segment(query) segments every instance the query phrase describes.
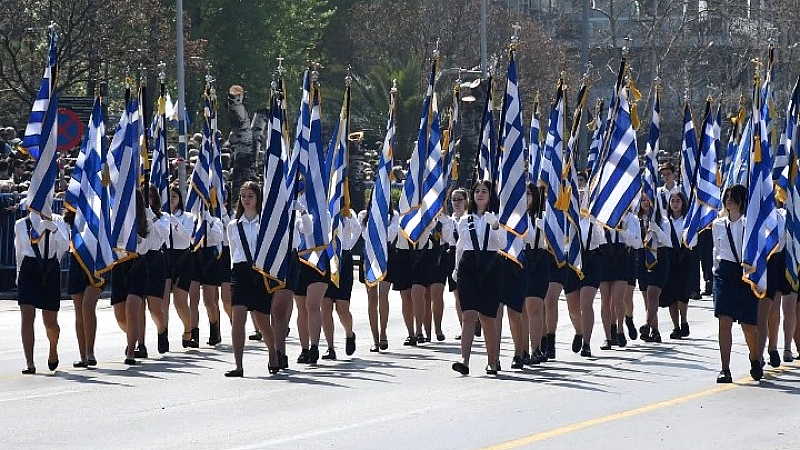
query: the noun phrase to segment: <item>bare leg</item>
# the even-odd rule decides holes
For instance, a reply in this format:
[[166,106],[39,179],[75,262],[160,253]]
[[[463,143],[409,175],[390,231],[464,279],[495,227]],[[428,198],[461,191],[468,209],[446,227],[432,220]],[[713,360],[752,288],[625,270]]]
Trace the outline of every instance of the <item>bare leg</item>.
[[36,309],[30,305],[20,305],[21,317],[21,338],[27,366],[30,369],[35,367],[33,354],[35,338],[34,329],[34,322],[36,315]]
[[99,288],[89,286],[84,292],[81,313],[83,317],[83,325],[85,341],[85,355],[88,360],[95,360],[95,356],[94,352],[97,328],[96,306],[102,292]]
[[206,310],[209,322],[211,323],[218,324],[220,319],[219,298],[219,287],[212,285],[203,285],[202,288],[203,300]]
[[784,351],[789,351],[791,354],[791,349],[792,339],[795,333],[797,320],[796,310],[797,298],[797,293],[791,293],[784,296],[783,301],[783,310],[784,320],[783,324],[784,338]]
[[522,317],[522,313],[517,312],[510,308],[508,308],[508,320],[514,346],[514,356],[521,356],[527,347],[528,336],[523,334]]
[[601,296],[601,311],[600,311],[605,339],[610,341],[616,337],[611,337],[612,311],[612,301],[611,282],[601,282],[599,288]]
[[232,328],[231,333],[235,365],[236,370],[243,370],[243,351],[245,339],[245,325],[247,320],[248,312],[246,307],[242,305],[236,305],[232,307]]
[[[162,301],[163,300],[157,297],[149,296],[147,298],[147,305],[150,312],[151,317],[156,326],[158,334],[160,334],[166,331],[166,322],[163,315]],[[145,328],[143,321],[142,323],[142,328]]]
[[75,312],[75,325],[76,337],[78,342],[80,358],[80,361],[87,361],[86,348],[85,326],[82,312],[83,310],[83,293],[71,295]]
[[[280,364],[277,358],[274,336],[274,331],[270,323],[270,316],[260,312],[254,311],[254,319],[258,328],[262,332],[263,340],[268,350],[268,368],[274,368],[279,367]],[[244,327],[242,327],[242,343],[244,340]]]
[[60,328],[57,321],[58,311],[50,311],[42,310],[42,316],[43,320],[49,342],[49,349],[48,362],[58,361],[57,347],[60,334]]
[[164,293],[162,297],[162,311],[164,318],[165,322],[168,328],[169,318],[170,303],[172,288],[172,282],[171,278],[166,278],[165,285]]
[[[770,308],[772,303],[768,298],[758,300],[758,319],[756,329],[756,335],[755,348],[750,350],[754,354],[755,358],[751,358],[751,360],[760,359],[762,358],[766,344],[768,331],[768,325]],[[743,325],[743,330],[746,328]]]
[[306,305],[308,316],[309,337],[311,345],[319,345],[322,324],[321,303],[327,289],[327,283],[320,282],[309,284],[306,299]]
[[415,337],[414,326],[414,307],[411,292],[411,288],[406,290],[400,291],[402,302],[402,312],[403,318],[407,329],[408,337]]
[[387,330],[389,311],[389,293],[391,284],[387,282],[381,282],[379,285],[379,289],[378,293],[379,299],[380,333],[380,340],[387,340]]
[[728,316],[720,316],[718,319],[719,328],[718,335],[721,363],[723,370],[730,370],[730,360],[732,344],[732,318]]
[[415,328],[416,335],[423,335],[423,325],[425,314],[425,299],[426,287],[421,285],[416,284],[412,286],[411,294],[413,305]]
[[220,295],[223,308],[230,321],[232,321],[231,296],[231,286],[230,282],[222,282],[220,289]]
[[659,300],[661,293],[661,288],[654,286],[648,286],[646,291],[647,307],[647,323],[652,330],[657,332],[659,331],[658,316],[657,316],[659,305]]
[[[424,308],[422,321],[422,325],[424,329],[425,335],[430,339],[432,335],[432,322],[433,310],[432,306],[433,298],[430,285],[425,288],[424,299]],[[412,289],[412,297],[413,295],[413,287]]]
[[618,333],[624,333],[624,320],[626,312],[626,291],[628,287],[627,282],[623,280],[618,280],[613,282],[611,287],[613,315],[615,320],[611,322],[617,324]]
[[310,339],[309,337],[308,314],[306,303],[306,296],[295,295],[295,300],[297,307],[298,314],[296,322],[298,330],[298,334],[302,349],[306,350],[309,349],[309,343]]
[[322,323],[322,328],[326,339],[327,345],[329,349],[334,349],[334,330],[333,313],[334,303],[331,298],[325,297],[322,301],[321,307]]
[[770,307],[768,315],[768,331],[767,335],[768,343],[767,347],[769,351],[777,351],[778,341],[778,334],[780,326],[781,310],[781,299],[782,295],[779,291],[775,296],[770,303]]
[[126,329],[128,347],[127,350],[127,359],[133,359],[136,341],[139,335],[139,331],[142,326],[140,322],[140,313],[142,305],[142,299],[137,296],[128,294],[125,304],[125,312],[127,323],[127,331]]
[[291,290],[283,289],[276,292],[273,296],[271,308],[271,316],[276,350],[285,355],[286,350],[285,342],[293,307],[293,294]]
[[459,294],[457,288],[453,293],[455,301],[455,307],[460,327],[462,324],[462,312]]
[[182,339],[186,340],[190,340],[191,324],[191,313],[188,301],[188,292],[181,289],[174,285],[173,294],[173,298],[177,314],[183,325],[183,335]]
[[189,294],[189,307],[190,329],[199,328],[199,313],[200,291],[200,285],[199,281],[192,281],[190,285]]
[[544,326],[543,315],[544,301],[537,297],[527,297],[525,301],[526,303],[525,309],[527,314],[527,319],[528,323],[531,348],[534,351],[540,347],[541,339],[543,332],[543,324]]
[[366,288],[368,303],[368,316],[372,338],[375,346],[379,346],[378,311],[378,285]]
[[471,310],[462,311],[462,321],[461,344],[461,355],[462,359],[461,362],[468,367],[471,354],[471,350],[474,337],[476,320],[478,320],[478,315],[477,311]]
[[[567,294],[566,297],[569,315],[571,321],[576,335],[583,336],[583,328],[581,314],[580,292],[579,290]],[[545,301],[545,310],[547,307]]]
[[581,317],[584,343],[589,343],[591,339],[595,316],[594,315],[593,303],[597,289],[592,287],[583,287],[580,292]]
[[[495,368],[497,363],[499,360],[499,348],[500,342],[496,340],[498,335],[497,326],[497,319],[479,313],[480,320],[485,332],[485,337],[487,353],[487,364],[493,368]],[[463,341],[463,333],[462,335],[462,343]]]
[[545,325],[547,333],[555,333],[557,328],[558,320],[558,303],[559,295],[563,289],[563,287],[560,283],[550,282],[548,286],[548,290],[545,299],[544,309],[545,319]]
[[437,337],[443,335],[442,325],[444,306],[444,300],[443,298],[445,285],[442,283],[435,283],[429,288],[432,298],[432,312],[434,329]]

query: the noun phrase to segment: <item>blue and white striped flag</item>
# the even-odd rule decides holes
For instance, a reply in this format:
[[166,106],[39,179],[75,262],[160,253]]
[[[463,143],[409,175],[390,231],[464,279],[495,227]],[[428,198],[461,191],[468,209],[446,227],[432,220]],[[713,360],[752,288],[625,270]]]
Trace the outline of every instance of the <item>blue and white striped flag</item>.
[[528,233],[528,226],[526,188],[527,176],[525,169],[525,160],[524,149],[525,145],[520,96],[517,81],[515,50],[509,51],[509,60],[503,108],[502,150],[499,177],[500,188],[499,193],[499,222],[506,232],[507,236],[505,249],[500,250],[502,254],[521,266],[519,257],[524,247],[523,237]]
[[[656,175],[657,163],[657,157],[660,150],[660,88],[656,86],[653,105],[652,115],[644,161],[644,167],[642,173],[642,190],[649,200],[651,205],[649,214],[647,218],[648,224],[654,221],[660,226],[661,218],[661,208],[658,206],[656,197],[657,193]],[[646,249],[645,256],[645,266],[649,269],[653,269],[657,264],[657,243],[653,241],[656,238],[650,237],[644,244]]]
[[540,175],[542,167],[544,148],[540,139],[541,130],[540,119],[539,102],[537,101],[534,106],[531,120],[529,140],[528,155],[529,161],[528,166],[529,172],[528,181],[539,185]]
[[392,92],[385,136],[378,165],[375,176],[375,182],[371,195],[370,207],[366,226],[367,230],[364,241],[365,271],[365,280],[368,287],[374,287],[386,277],[388,254],[388,229],[390,206],[390,173],[393,161],[393,150],[395,142],[395,108],[397,91],[395,87]]
[[498,159],[497,132],[495,128],[493,112],[492,111],[492,86],[493,80],[491,76],[487,83],[487,87],[486,101],[481,126],[481,139],[479,153],[478,176],[479,180],[487,180],[497,183],[498,169],[496,162]]
[[606,129],[605,123],[602,119],[603,102],[598,100],[595,116],[589,126],[589,129],[593,131],[590,146],[588,152],[586,169],[587,168],[589,174],[596,173],[600,158],[600,154],[603,146],[603,139]]
[[762,95],[758,97],[757,86],[754,87],[753,106],[753,124],[748,191],[747,219],[744,234],[744,244],[742,262],[744,269],[744,279],[758,298],[766,297],[767,279],[767,258],[778,246],[778,226],[772,179],[772,164],[770,153],[769,133],[765,119],[769,115],[768,106],[763,100],[769,98],[771,87],[769,72],[762,88]]
[[26,208],[32,211],[36,211],[45,217],[50,217],[52,213],[53,191],[58,170],[57,163],[58,99],[57,84],[59,67],[57,56],[57,35],[54,24],[50,26],[48,60],[36,99],[32,109],[21,146],[23,151],[36,160],[36,165],[32,174],[26,200]]
[[121,116],[107,156],[111,187],[112,221],[111,244],[117,253],[117,260],[123,260],[136,256],[138,227],[136,219],[136,193],[139,181],[139,154],[140,120],[138,103],[131,95],[129,88],[126,93],[126,108]]
[[192,248],[195,252],[207,244],[206,238],[209,225],[204,216],[203,211],[212,212],[215,204],[214,191],[211,181],[212,161],[214,154],[214,117],[215,113],[213,104],[210,84],[207,84],[204,94],[203,137],[201,145],[192,175],[186,209],[191,211],[195,218],[194,229],[192,235]]
[[559,198],[562,194],[562,175],[564,164],[565,142],[562,137],[566,131],[565,126],[566,117],[563,80],[559,80],[556,101],[550,113],[548,131],[546,140],[544,158],[542,162],[541,181],[546,188],[548,206],[545,210],[544,223],[545,236],[548,242],[550,250],[558,267],[562,267],[566,264],[567,220],[566,213],[568,206],[562,205],[563,201],[559,203]]
[[81,268],[89,279],[92,286],[101,287],[104,281],[99,275],[111,268],[115,258],[110,241],[111,229],[109,191],[103,178],[106,149],[107,145],[102,105],[99,95],[95,100],[86,136],[71,176],[65,199],[65,207],[73,211],[75,216],[71,229],[71,244],[73,252]]
[[[580,195],[577,180],[577,172],[575,164],[577,154],[581,120],[588,88],[584,81],[579,91],[578,101],[570,133],[565,160],[565,171],[567,175],[566,190],[562,192],[568,202],[567,217],[569,223],[567,233],[568,239],[566,259],[568,267],[575,272],[579,279],[583,279],[584,275],[582,271],[582,247],[580,223],[581,217],[581,208]],[[560,198],[558,204],[563,203]]]
[[347,86],[338,122],[335,126],[328,152],[330,162],[328,174],[328,192],[330,193],[328,201],[328,209],[331,219],[331,232],[330,241],[327,250],[327,257],[329,261],[330,277],[335,286],[339,287],[342,249],[341,235],[343,231],[343,218],[349,216],[350,210],[348,199],[347,171],[348,151],[350,87]]
[[319,87],[315,81],[309,85],[308,97],[304,86],[303,101],[310,99],[310,103],[301,106],[304,115],[307,111],[309,115],[303,117],[303,135],[309,137],[306,145],[300,147],[300,167],[303,183],[303,188],[300,194],[300,200],[307,208],[310,215],[314,218],[313,229],[310,242],[305,235],[301,235],[299,250],[299,255],[302,262],[315,270],[322,275],[326,274],[329,268],[326,253],[331,235],[331,218],[328,212],[328,180],[323,177],[326,159],[322,142],[321,128],[320,93]]
[[425,174],[425,169],[429,151],[428,146],[428,125],[430,120],[433,91],[437,67],[436,61],[434,61],[431,68],[425,100],[424,100],[421,114],[418,137],[415,148],[412,153],[406,178],[404,182],[403,191],[399,203],[399,213],[402,215],[412,213],[412,210],[419,208],[422,202],[423,190],[423,182]]
[[591,202],[589,207],[590,215],[594,217],[601,223],[610,228],[617,229],[625,213],[632,208],[641,187],[641,178],[639,173],[638,154],[636,139],[636,130],[633,128],[626,86],[621,86],[618,93],[611,133],[608,154],[601,160],[599,173],[596,179],[597,183],[590,195]]
[[288,145],[284,133],[284,105],[280,92],[272,92],[267,128],[267,137],[264,157],[263,182],[262,190],[263,194],[260,225],[254,257],[254,266],[265,278],[268,292],[274,292],[285,287],[288,274],[288,258],[291,235],[290,219],[291,219],[290,207],[292,196],[286,182],[288,169],[287,165]]
[[784,135],[788,158],[788,164],[781,176],[787,180],[785,189],[786,195],[785,207],[787,212],[786,223],[787,236],[786,245],[786,275],[793,289],[797,290],[800,285],[800,176],[797,176],[800,172],[798,153],[798,143],[800,143],[800,77],[793,88],[792,96],[787,107],[787,115]]
[[[420,155],[424,155],[421,181],[420,202],[416,208],[412,208],[405,214],[401,213],[400,221],[401,233],[412,243],[416,245],[433,225],[436,219],[443,209],[446,195],[445,182],[446,176],[443,172],[443,167],[440,120],[438,110],[437,97],[433,89],[434,77],[438,63],[434,59],[432,75],[429,81],[428,92],[424,105],[428,109],[423,111],[421,120],[416,152]],[[406,181],[407,185],[411,177],[419,175],[410,171]],[[412,155],[412,163],[419,156]]]
[[684,117],[682,141],[681,156],[680,187],[681,191],[687,199],[691,198],[694,180],[694,176],[697,166],[697,162],[699,158],[699,148],[690,105],[687,99],[684,105]]
[[170,212],[169,203],[169,177],[170,173],[169,169],[167,147],[166,115],[165,110],[165,88],[164,83],[161,83],[161,93],[158,100],[158,108],[151,132],[154,137],[155,141],[152,154],[152,158],[150,184],[155,187],[159,194],[161,203],[160,207],[162,212]]
[[688,210],[688,218],[684,221],[683,240],[687,247],[692,248],[697,244],[697,237],[700,232],[711,226],[712,222],[718,217],[718,212],[722,207],[718,177],[717,151],[719,139],[719,127],[715,126],[716,120],[709,98],[706,107],[706,111],[700,147],[699,163],[693,176],[694,180]]

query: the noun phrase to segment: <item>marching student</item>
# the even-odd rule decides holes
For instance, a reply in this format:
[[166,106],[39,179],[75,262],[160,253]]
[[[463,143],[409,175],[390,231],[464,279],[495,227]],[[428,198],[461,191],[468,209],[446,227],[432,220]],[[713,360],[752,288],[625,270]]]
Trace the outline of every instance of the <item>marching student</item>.
[[60,258],[69,249],[69,232],[61,216],[54,213],[50,219],[41,216],[38,212],[32,211],[29,216],[17,220],[14,225],[15,241],[15,253],[17,265],[16,278],[18,289],[18,300],[21,316],[21,335],[26,364],[23,374],[36,374],[33,354],[35,337],[34,324],[36,309],[40,309],[49,342],[48,367],[51,371],[55,371],[59,364],[57,349],[60,332],[57,317],[60,306]]
[[422,234],[417,243],[410,242],[401,229],[394,247],[396,247],[393,283],[392,289],[400,292],[402,304],[402,313],[408,335],[403,345],[412,346],[425,342],[425,336],[423,332],[423,325],[425,313],[426,290],[431,283],[431,279],[436,270],[436,259],[431,256],[430,228]]
[[544,227],[542,216],[545,207],[544,200],[545,192],[544,187],[538,187],[533,183],[527,183],[526,192],[528,211],[528,232],[524,238],[525,243],[524,258],[525,298],[525,310],[527,317],[522,318],[528,322],[528,326],[531,352],[529,358],[529,364],[538,364],[547,361],[546,349],[541,348],[542,337],[545,324],[544,309],[544,302],[550,283],[550,268],[552,264],[552,257],[549,253],[543,227]]
[[625,299],[630,269],[631,253],[627,243],[633,239],[632,234],[638,234],[639,230],[638,221],[633,214],[626,214],[621,222],[622,230],[605,230],[603,243],[599,248],[601,282],[599,286],[601,297],[601,317],[606,339],[599,349],[608,351],[614,346],[625,347],[627,343],[623,329],[623,320],[625,316]]
[[167,217],[170,224],[169,234],[166,244],[165,256],[167,269],[164,294],[162,303],[165,323],[169,322],[170,293],[174,298],[175,308],[183,325],[182,348],[198,347],[199,343],[191,340],[191,323],[188,297],[193,269],[190,246],[193,227],[193,219],[190,214],[184,213],[184,205],[183,196],[178,186],[172,186],[169,190],[169,203],[170,213]]
[[272,297],[267,291],[263,275],[253,268],[253,256],[256,249],[262,201],[262,192],[260,186],[252,181],[247,181],[241,187],[239,193],[239,201],[234,219],[227,225],[227,230],[231,253],[232,272],[231,285],[232,323],[232,340],[234,352],[235,369],[225,372],[225,377],[244,377],[243,354],[245,338],[245,325],[249,311],[255,311],[253,317],[267,347],[269,355],[268,370],[270,374],[278,373],[281,364],[277,357],[272,326],[270,322],[270,312]]
[[[227,232],[222,232],[222,243],[221,252],[217,260],[218,272],[220,286],[219,290],[221,303],[230,323],[232,320],[232,315],[230,291],[231,269],[230,250]],[[223,230],[226,230],[231,220],[230,210],[230,195],[225,200],[225,211],[221,220]]]
[[[450,266],[455,270],[455,262],[456,244],[458,240],[458,228],[462,219],[468,217],[465,213],[468,201],[469,202],[467,189],[457,188],[450,193],[450,200],[452,207],[452,213],[450,217],[453,224],[452,234],[445,237],[448,243],[448,247],[444,256]],[[455,299],[455,306],[460,328],[462,323],[462,313],[457,286],[457,282],[452,277],[450,273],[448,276],[448,287]],[[455,337],[456,341],[460,339],[460,333]]]
[[727,188],[723,194],[723,205],[727,213],[713,222],[712,227],[714,246],[714,314],[718,318],[720,355],[722,368],[717,378],[717,383],[732,383],[732,375],[730,371],[730,359],[732,344],[732,326],[734,321],[740,322],[749,351],[749,358],[751,365],[750,375],[755,380],[759,380],[763,377],[762,358],[757,350],[758,342],[758,301],[747,283],[743,279],[743,269],[741,265],[741,259],[746,221],[744,214],[747,209],[747,190],[744,186],[736,184]]
[[352,295],[354,269],[352,251],[362,232],[361,226],[355,212],[351,208],[348,215],[342,215],[341,250],[339,273],[339,286],[335,285],[332,280],[328,280],[328,286],[321,305],[322,319],[322,327],[328,347],[327,353],[321,357],[326,360],[336,360],[336,355],[334,343],[334,337],[335,327],[333,319],[333,313],[334,305],[340,321],[345,330],[345,349],[348,356],[352,355],[356,349],[356,336],[353,330],[353,319],[350,309],[350,299]]
[[149,280],[149,267],[145,256],[149,248],[149,242],[147,238],[150,233],[149,222],[146,212],[146,205],[143,192],[137,189],[135,206],[137,231],[137,242],[136,251],[126,255],[126,259],[115,264],[112,270],[112,283],[111,304],[114,309],[115,318],[121,330],[125,332],[127,337],[127,344],[124,363],[128,365],[136,365],[135,350],[140,328],[145,325],[140,321],[142,302],[148,295],[147,283],[143,280]]
[[145,309],[149,308],[151,316],[157,328],[158,340],[158,352],[162,354],[169,350],[169,344],[167,332],[167,325],[164,319],[162,301],[166,284],[166,267],[165,258],[162,249],[168,239],[170,225],[168,217],[160,211],[161,200],[156,187],[151,185],[149,189],[149,206],[145,211],[150,224],[150,232],[147,238],[148,246],[145,256],[148,266],[147,295],[146,300],[141,306],[139,319],[142,326],[140,327],[137,347],[135,351],[135,358],[148,358],[145,342]]
[[689,281],[694,266],[691,260],[691,250],[684,245],[682,234],[688,210],[688,202],[683,193],[678,191],[671,194],[669,198],[669,207],[667,216],[669,228],[665,230],[669,232],[672,245],[667,252],[670,262],[669,274],[659,301],[660,307],[668,307],[673,324],[673,330],[670,335],[670,339],[679,339],[689,336],[690,332],[687,317],[691,285]]
[[664,182],[662,186],[658,187],[655,202],[655,206],[660,209],[661,217],[666,217],[669,209],[669,200],[672,194],[680,191],[680,187],[676,181],[677,173],[675,166],[671,161],[666,161],[659,166],[659,172]]
[[[220,323],[220,313],[218,297],[218,292],[221,281],[219,258],[222,248],[224,229],[222,222],[219,218],[213,217],[205,207],[201,205],[200,212],[203,221],[207,224],[206,233],[203,238],[202,247],[192,249],[193,267],[189,292],[189,297],[192,347],[199,346],[199,304],[202,285],[202,296],[209,322],[209,336],[207,344],[214,347],[221,342]],[[195,227],[199,226],[200,217],[195,217]]]
[[[387,266],[384,279],[375,286],[366,288],[368,303],[368,316],[373,343],[369,352],[377,352],[388,349],[387,329],[389,312],[389,302],[388,297],[391,286],[394,254],[394,242],[397,237],[399,222],[399,215],[396,210],[390,209],[390,220],[387,230]],[[362,229],[362,238],[366,242],[367,227],[371,202],[370,197],[364,210],[359,213],[358,219]],[[362,247],[362,263],[359,272],[359,281],[366,286],[366,246]]]
[[430,282],[425,291],[425,307],[423,325],[426,333],[425,338],[426,342],[431,342],[432,327],[438,342],[445,341],[445,336],[442,330],[442,323],[444,307],[444,293],[445,285],[454,268],[449,262],[446,256],[450,246],[449,242],[454,233],[454,222],[443,212],[439,216],[429,237],[432,247],[428,257],[435,261],[435,271],[431,273]]
[[[641,225],[641,220],[638,215],[633,213],[629,215],[627,239],[625,243],[628,248],[628,277],[624,295],[624,301],[623,312],[619,319],[624,320],[624,324],[627,329],[630,340],[636,340],[638,336],[638,332],[633,319],[634,310],[633,297],[639,275],[639,268],[640,260],[644,258],[643,249],[643,236]],[[619,332],[623,332],[621,322],[618,324]]]
[[[786,223],[786,210],[782,202],[776,199],[776,206],[779,242],[777,250],[768,257],[767,268],[767,293],[765,298],[772,301],[759,301],[759,348],[763,348],[768,338],[768,349],[769,363],[772,367],[779,367],[781,363],[781,357],[777,348],[781,314],[781,307],[783,303],[784,319],[784,336],[790,338],[785,341],[785,349],[791,349],[791,338],[794,334],[794,329],[796,322],[796,299],[786,275],[786,260],[785,247],[787,238]],[[791,350],[784,350],[784,359],[793,360]]]
[[[641,260],[639,272],[640,276],[639,283],[645,299],[646,323],[639,330],[639,334],[644,342],[660,343],[662,341],[659,329],[658,316],[659,300],[670,272],[670,260],[668,251],[672,243],[669,233],[669,224],[667,218],[660,217],[660,212],[656,211],[653,220],[649,219],[649,210],[657,206],[643,193],[640,200],[638,214],[644,248],[641,253]],[[653,261],[648,261],[648,253],[653,254]],[[658,218],[662,219],[659,224]]]
[[[76,335],[79,347],[80,359],[73,362],[73,367],[78,368],[95,367],[97,363],[94,352],[97,327],[96,305],[101,295],[102,278],[99,287],[93,286],[90,277],[82,267],[74,251],[74,247],[70,246],[69,259],[70,257],[67,293],[71,296],[75,311],[75,323]],[[75,215],[74,211],[67,209],[64,213],[63,218],[64,222],[71,227],[74,221]]]
[[456,268],[452,276],[459,284],[459,289],[462,311],[461,360],[452,364],[452,369],[464,375],[469,374],[469,365],[476,320],[480,320],[486,332],[485,336],[488,361],[486,368],[486,374],[494,375],[498,372],[499,344],[496,340],[496,318],[499,306],[499,299],[496,293],[496,285],[499,274],[499,270],[497,262],[498,252],[505,244],[505,232],[500,229],[498,219],[491,210],[493,187],[490,181],[482,180],[476,182],[472,189],[471,196],[472,200],[468,210],[469,216],[460,222],[456,258]]

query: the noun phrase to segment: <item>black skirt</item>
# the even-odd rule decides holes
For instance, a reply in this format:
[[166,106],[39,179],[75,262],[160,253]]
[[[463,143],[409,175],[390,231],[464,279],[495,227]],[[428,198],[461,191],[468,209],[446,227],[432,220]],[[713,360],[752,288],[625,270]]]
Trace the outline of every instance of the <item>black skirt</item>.
[[549,275],[550,279],[549,282],[561,284],[563,288],[566,285],[569,275],[572,270],[566,265],[559,268],[556,263],[554,258],[551,253],[548,261],[550,265]]
[[245,262],[233,264],[231,282],[231,302],[232,306],[245,306],[248,311],[256,311],[265,314],[270,314],[271,307],[272,295],[268,293],[262,274],[253,269],[249,263]]
[[136,256],[135,258],[129,259],[115,265],[112,270],[112,282],[111,305],[127,301],[128,294],[143,298],[147,296],[147,284],[144,280],[149,280],[149,269],[145,256]]
[[60,308],[60,295],[61,285],[59,260],[52,258],[43,260],[26,256],[21,263],[18,279],[18,305],[31,305],[38,309],[57,312]]
[[519,265],[510,259],[502,256],[498,256],[498,262],[500,266],[500,287],[501,297],[500,302],[517,312],[522,312],[525,298],[526,280],[527,272]]
[[743,324],[757,325],[758,313],[758,300],[748,284],[742,280],[743,272],[741,265],[727,260],[721,260],[714,272],[713,291],[715,317],[727,316]]
[[221,253],[218,259],[218,273],[219,277],[218,281],[220,285],[223,283],[230,283],[232,271],[231,266],[231,261],[230,246],[223,246]]
[[605,244],[599,246],[601,282],[611,282],[615,281],[628,280],[628,276],[630,261],[630,256],[627,248],[624,244],[619,243]]
[[164,254],[159,250],[150,250],[145,255],[149,270],[149,275],[147,285],[147,296],[159,298],[163,298],[166,282],[166,267]]
[[767,292],[766,296],[770,299],[774,298],[777,292],[784,294],[792,292],[791,286],[786,275],[786,269],[785,250],[782,250],[768,259],[767,266]]
[[351,297],[354,280],[354,266],[352,254],[352,251],[343,249],[340,261],[339,280],[339,284],[338,288],[330,279],[329,282],[325,297],[335,300],[350,301]]
[[455,255],[456,251],[455,246],[447,247],[447,248],[443,255],[444,262],[450,270],[447,275],[447,279],[449,291],[452,292],[456,291],[458,287],[457,281],[452,278],[452,273],[455,268]]
[[601,280],[600,267],[601,263],[599,249],[597,249],[583,252],[581,256],[582,267],[581,269],[584,277],[581,281],[574,270],[568,268],[569,273],[566,284],[564,288],[565,293],[568,294],[579,290],[585,287],[589,287],[598,288]]
[[[688,303],[689,299],[690,281],[693,269],[700,270],[692,263],[692,259],[691,251],[683,247],[678,248],[665,248],[669,264],[668,275],[659,299],[659,307],[668,307],[677,302]],[[661,260],[661,253],[659,253],[659,260]]]
[[306,296],[308,287],[312,284],[317,283],[328,283],[327,276],[321,274],[316,270],[301,260],[298,260],[298,271],[299,275],[295,286],[294,293],[299,296]]
[[83,294],[86,288],[91,285],[90,278],[81,266],[74,253],[70,252],[69,255],[69,264],[68,281],[67,294],[72,295]]
[[182,250],[174,249],[167,249],[165,253],[167,273],[167,277],[171,280],[172,286],[188,292],[190,287],[193,270],[193,260],[191,250],[187,248]]
[[397,249],[395,253],[394,258],[389,260],[391,269],[393,290],[400,291],[409,289],[414,285],[421,285],[427,287],[436,279],[439,277],[438,258],[434,250],[427,249],[417,250]]
[[525,297],[536,297],[544,300],[548,289],[551,277],[550,274],[553,258],[545,249],[531,249],[524,251],[524,255],[525,279],[526,283],[525,292]]
[[201,285],[216,286],[220,286],[220,269],[216,247],[204,247],[192,252],[193,268],[191,279],[200,283]]
[[500,297],[497,287],[500,271],[497,252],[482,252],[470,250],[464,252],[459,262],[458,277],[459,295],[462,311],[473,310],[490,317],[496,317],[500,302]]

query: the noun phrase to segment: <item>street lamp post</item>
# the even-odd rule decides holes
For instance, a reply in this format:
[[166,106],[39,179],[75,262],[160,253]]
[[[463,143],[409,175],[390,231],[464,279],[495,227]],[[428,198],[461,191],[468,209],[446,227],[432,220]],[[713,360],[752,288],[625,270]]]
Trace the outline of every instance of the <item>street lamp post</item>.
[[176,61],[177,65],[178,115],[179,147],[178,147],[180,162],[178,167],[179,171],[179,187],[184,196],[187,191],[186,177],[187,143],[185,89],[184,56],[183,27],[183,4],[182,0],[176,0],[176,48],[177,56]]

